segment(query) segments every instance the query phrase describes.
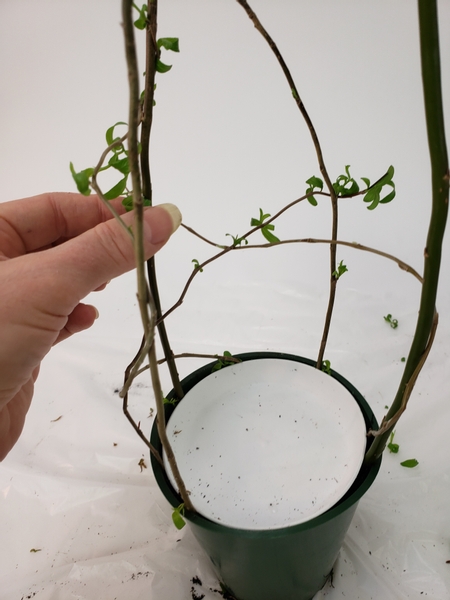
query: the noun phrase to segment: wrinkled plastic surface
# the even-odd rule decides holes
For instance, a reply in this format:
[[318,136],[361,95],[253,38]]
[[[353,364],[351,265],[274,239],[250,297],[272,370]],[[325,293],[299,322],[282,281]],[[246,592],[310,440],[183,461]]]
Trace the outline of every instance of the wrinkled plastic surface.
[[[0,600],[191,600],[191,587],[207,600],[217,599],[217,580],[190,532],[174,530],[169,509],[148,468],[147,450],[123,417],[118,393],[124,369],[137,350],[141,335],[135,297],[135,277],[131,273],[87,300],[97,305],[101,316],[92,329],[54,348],[43,364],[29,416],[21,440],[0,467]],[[187,224],[221,244],[246,231],[260,208],[272,214],[304,192],[306,178],[319,174],[311,144],[279,69],[236,2],[160,0],[159,23],[161,36],[179,36],[181,52],[164,58],[174,68],[158,80],[153,145],[155,202],[177,202]],[[282,50],[318,130],[333,179],[350,163],[352,175],[377,180],[393,163],[398,196],[393,203],[368,212],[360,198],[340,203],[341,238],[385,249],[421,270],[429,207],[429,172],[418,63],[416,7],[411,1],[252,1]],[[3,0],[0,4],[2,201],[52,190],[74,190],[68,167],[70,160],[80,169],[95,164],[104,147],[104,133],[114,122],[127,120],[127,97],[119,1],[80,2]],[[446,240],[438,302],[440,322],[433,350],[396,432],[399,454],[387,453],[374,485],[360,502],[334,570],[333,583],[317,594],[315,600],[398,600],[449,599],[450,590],[450,452],[448,443],[450,422],[450,246]],[[169,318],[168,326],[175,352],[242,352],[267,349],[312,356],[318,349],[326,305],[328,247],[300,244],[295,247],[237,252],[197,276],[182,307]],[[341,277],[326,359],[362,392],[380,421],[394,394],[415,325],[420,285],[394,263],[347,248],[339,248],[338,255],[350,270]],[[157,258],[165,308],[176,300],[193,267],[191,260],[209,257],[208,248],[181,229]],[[303,202],[275,226],[279,238],[329,237],[329,205],[320,197],[317,208]],[[149,410],[153,405],[148,377],[142,376],[131,394],[131,409],[146,431],[150,430]],[[440,1],[444,92],[450,93],[450,4]],[[199,366],[202,361],[187,358],[178,362],[182,377]],[[400,462],[413,457],[420,462],[414,470],[405,469]],[[400,322],[394,331],[382,318],[389,313]],[[163,374],[164,390],[172,388],[167,374]],[[203,585],[190,582],[197,575]]]

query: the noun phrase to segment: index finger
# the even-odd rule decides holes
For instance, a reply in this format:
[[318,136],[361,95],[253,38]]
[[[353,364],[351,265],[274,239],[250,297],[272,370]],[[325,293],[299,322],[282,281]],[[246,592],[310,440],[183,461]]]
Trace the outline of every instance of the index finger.
[[[77,193],[61,192],[59,193],[48,193],[24,199],[0,203],[0,252],[11,258],[46,247],[53,244],[62,238],[67,239],[75,237],[99,224],[113,218],[112,213],[96,195],[86,196]],[[125,211],[119,198],[110,202],[117,212],[122,215]]]

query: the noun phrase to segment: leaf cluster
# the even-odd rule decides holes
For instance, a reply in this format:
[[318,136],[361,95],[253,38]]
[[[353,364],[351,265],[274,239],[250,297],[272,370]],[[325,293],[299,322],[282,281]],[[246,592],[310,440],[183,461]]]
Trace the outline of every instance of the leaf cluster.
[[[361,180],[366,184],[367,188],[360,193],[360,187],[355,179],[350,175],[350,165],[346,165],[344,174],[339,175],[335,182],[332,185],[337,197],[351,197],[364,192],[363,201],[369,204],[368,209],[373,210],[380,204],[384,204],[392,201],[395,197],[395,184],[393,181],[394,171],[394,167],[390,166],[386,174],[371,186],[369,178],[361,177]],[[320,177],[312,176],[305,182],[308,186],[305,192],[309,203],[314,206],[317,206],[318,202],[313,193],[323,191],[324,183]],[[386,186],[392,189],[383,196],[383,188]]]
[[332,273],[333,277],[337,280],[346,272],[348,271],[348,270],[347,266],[343,263],[343,260],[341,260],[336,270]]
[[[235,364],[235,361],[230,361],[225,358],[218,358],[218,360],[213,366],[211,370],[211,374],[212,373],[230,365]],[[224,351],[223,353],[223,357],[232,357],[232,354],[228,351]]]
[[260,227],[261,232],[267,241],[272,244],[280,242],[279,238],[275,236],[272,232],[274,231],[275,226],[271,223],[263,225],[264,221],[268,219],[271,215],[267,213],[266,215],[260,207],[259,212],[260,210],[259,218],[252,218],[250,223],[252,227]]
[[228,236],[232,238],[232,246],[234,247],[241,246],[244,241],[245,245],[248,245],[248,240],[244,237],[239,237],[239,235],[234,236],[231,234],[227,233],[226,236]]
[[390,328],[396,329],[398,326],[398,321],[397,319],[393,319],[391,314],[387,314],[387,315],[383,317],[386,322],[392,327]]

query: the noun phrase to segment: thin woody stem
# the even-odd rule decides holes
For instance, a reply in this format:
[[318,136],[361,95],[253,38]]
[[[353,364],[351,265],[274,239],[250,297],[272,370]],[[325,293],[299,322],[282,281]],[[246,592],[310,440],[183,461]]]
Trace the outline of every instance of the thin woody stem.
[[[152,0],[148,5],[146,36],[146,63],[144,96],[142,110],[141,147],[140,161],[141,167],[143,196],[152,204],[153,199],[149,152],[150,146],[150,137],[153,119],[154,90],[155,86],[156,62],[159,56],[159,50],[157,44],[157,17],[158,5],[157,0]],[[149,284],[155,307],[157,327],[161,344],[167,363],[173,387],[176,394],[180,399],[184,396],[164,321],[160,319],[162,311],[156,274],[156,267],[155,256],[147,260],[147,271]]]
[[425,114],[431,170],[431,183],[432,207],[424,255],[424,276],[418,317],[415,331],[409,354],[407,358],[403,375],[393,402],[384,420],[390,423],[386,428],[383,424],[383,432],[376,436],[366,455],[365,462],[369,464],[381,456],[393,427],[402,413],[413,388],[419,372],[428,355],[434,336],[437,324],[436,309],[436,301],[442,253],[442,246],[448,211],[450,173],[446,141],[441,81],[438,10],[436,0],[418,0],[418,8],[422,77]]
[[[266,30],[262,25],[259,19],[246,0],[236,0],[244,9],[256,28],[266,41],[277,59],[288,83],[293,97],[308,127],[316,152],[319,167],[330,195],[332,210],[332,226],[331,237],[333,240],[337,239],[338,227],[338,206],[336,193],[334,189],[325,164],[321,147],[315,128],[309,115],[302,101],[295,83],[289,69],[286,64],[284,59],[274,41]],[[330,287],[328,304],[320,347],[316,365],[317,369],[321,367],[329,332],[336,294],[337,279],[334,275],[336,268],[336,246],[332,244],[330,247]]]
[[[157,420],[158,432],[171,469],[177,484],[180,494],[187,509],[194,510],[183,481],[180,475],[172,449],[166,433],[163,402],[163,395],[158,370],[154,340],[155,309],[153,299],[147,284],[145,273],[145,262],[143,238],[143,211],[144,207],[139,162],[138,128],[140,123],[140,105],[138,75],[138,70],[132,13],[134,3],[130,0],[122,0],[122,14],[129,87],[129,114],[128,155],[133,188],[133,203],[135,218],[133,226],[138,287],[137,297],[144,331],[144,344],[149,346],[148,356],[155,401],[158,409]],[[150,5],[157,4],[155,0]]]
[[[193,270],[184,287],[180,296],[173,306],[164,313],[161,318],[165,319],[182,304],[191,284],[198,273],[211,263],[232,251],[271,248],[288,244],[302,243],[317,244],[327,244],[335,246],[340,245],[371,253],[385,258],[394,262],[403,270],[411,274],[422,284],[423,278],[414,268],[395,256],[380,250],[354,242],[349,242],[341,240],[337,240],[314,238],[304,238],[302,239],[296,239],[282,240],[276,243],[252,244],[237,246],[232,245],[225,248],[220,252],[201,263]],[[223,248],[223,246],[210,242],[212,245]],[[241,238],[245,239],[251,234],[247,234]],[[190,228],[186,228],[190,231],[195,232]]]

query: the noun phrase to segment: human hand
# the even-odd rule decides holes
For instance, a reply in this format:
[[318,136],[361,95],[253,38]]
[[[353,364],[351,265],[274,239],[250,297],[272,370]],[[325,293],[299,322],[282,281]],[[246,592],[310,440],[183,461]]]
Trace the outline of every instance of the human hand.
[[[104,204],[95,196],[84,196],[68,193],[53,193],[0,204],[0,460],[4,459],[20,435],[31,400],[41,361],[55,343],[92,326],[98,314],[94,307],[80,301],[92,291],[103,289],[108,281],[132,269],[135,265],[133,246],[129,237]],[[150,258],[164,245],[181,222],[181,215],[175,205],[161,205],[144,210],[145,258]],[[127,224],[133,224],[133,213],[124,214],[120,199],[111,202]]]

